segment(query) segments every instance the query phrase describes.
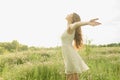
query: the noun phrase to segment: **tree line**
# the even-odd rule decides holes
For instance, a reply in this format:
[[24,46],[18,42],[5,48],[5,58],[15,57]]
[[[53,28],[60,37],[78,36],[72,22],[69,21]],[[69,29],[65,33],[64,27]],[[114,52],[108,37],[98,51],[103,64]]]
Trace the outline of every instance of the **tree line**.
[[99,45],[101,47],[120,47],[120,43],[111,43],[111,44]]
[[[16,40],[11,41],[13,42],[0,42],[0,54],[2,54],[12,52],[17,52],[15,53],[22,51],[27,51],[28,49],[31,50],[38,50],[43,48],[35,47],[36,46],[29,47],[26,45],[21,44]],[[119,47],[120,45],[120,43],[114,43],[102,45],[93,45],[89,43],[90,44],[88,44],[85,46],[89,45],[89,47]],[[51,49],[51,48],[50,47],[50,49]]]
[[0,42],[0,54],[11,52],[15,52],[28,50],[28,46],[26,45],[21,44],[16,40],[11,41],[13,42]]

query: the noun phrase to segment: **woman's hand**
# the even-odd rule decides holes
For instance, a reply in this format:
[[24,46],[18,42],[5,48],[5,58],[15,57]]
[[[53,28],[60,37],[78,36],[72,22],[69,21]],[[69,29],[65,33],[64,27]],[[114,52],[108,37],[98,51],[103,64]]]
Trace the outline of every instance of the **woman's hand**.
[[100,23],[95,21],[99,19],[98,18],[94,18],[96,19],[92,19],[87,23],[91,26],[96,26],[102,24]]

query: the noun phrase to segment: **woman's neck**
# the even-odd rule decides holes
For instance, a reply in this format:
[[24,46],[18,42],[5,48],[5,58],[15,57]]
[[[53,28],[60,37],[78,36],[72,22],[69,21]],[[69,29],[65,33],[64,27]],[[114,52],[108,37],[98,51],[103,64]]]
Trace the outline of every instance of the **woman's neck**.
[[72,23],[72,22],[68,22],[67,25],[73,24]]

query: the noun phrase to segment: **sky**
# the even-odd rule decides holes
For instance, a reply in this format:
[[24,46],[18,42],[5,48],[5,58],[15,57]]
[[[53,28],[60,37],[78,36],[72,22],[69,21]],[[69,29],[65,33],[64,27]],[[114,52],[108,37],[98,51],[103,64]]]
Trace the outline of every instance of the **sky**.
[[120,42],[120,0],[0,0],[0,42],[11,42],[12,40],[16,40],[23,44],[30,46],[47,47],[61,46],[61,35],[67,27],[67,22],[65,19],[66,15],[75,12],[80,15],[82,21],[88,21],[91,19],[95,18],[99,18],[99,22],[103,23],[102,24],[102,25],[94,27],[88,26],[82,26],[82,31],[84,43],[87,41],[85,40],[90,40],[91,42],[91,44],[104,44],[115,43]]

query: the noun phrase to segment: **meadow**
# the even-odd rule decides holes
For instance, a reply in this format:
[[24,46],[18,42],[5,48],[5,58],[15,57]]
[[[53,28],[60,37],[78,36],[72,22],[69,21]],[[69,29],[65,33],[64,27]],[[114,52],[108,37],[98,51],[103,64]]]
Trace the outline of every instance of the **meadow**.
[[[62,56],[61,47],[55,47],[53,48],[42,48],[35,50],[28,49],[27,51],[23,51],[4,54],[0,55],[0,80],[65,80],[64,65]],[[80,50],[78,52],[83,59],[90,68],[89,70],[79,75],[80,76],[80,80],[120,80],[120,47],[101,47],[97,46],[99,47],[84,47]]]

